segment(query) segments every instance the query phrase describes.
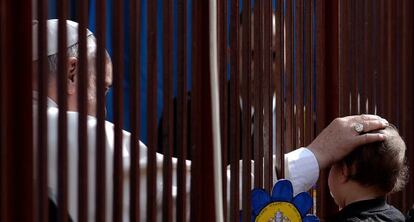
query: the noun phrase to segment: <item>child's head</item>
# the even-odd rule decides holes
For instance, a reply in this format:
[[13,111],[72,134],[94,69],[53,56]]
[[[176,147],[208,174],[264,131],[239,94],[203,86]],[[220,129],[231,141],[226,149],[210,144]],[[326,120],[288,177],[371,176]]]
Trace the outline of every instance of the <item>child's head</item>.
[[[346,199],[356,195],[364,195],[362,192],[380,196],[402,189],[405,185],[407,177],[407,167],[405,161],[405,154],[406,146],[399,134],[397,130],[394,126],[390,126],[380,132],[386,135],[386,141],[368,144],[357,148],[342,160],[333,166],[329,174],[328,182],[331,193],[338,205],[343,208],[346,203]],[[352,192],[358,192],[363,194],[356,194]]]

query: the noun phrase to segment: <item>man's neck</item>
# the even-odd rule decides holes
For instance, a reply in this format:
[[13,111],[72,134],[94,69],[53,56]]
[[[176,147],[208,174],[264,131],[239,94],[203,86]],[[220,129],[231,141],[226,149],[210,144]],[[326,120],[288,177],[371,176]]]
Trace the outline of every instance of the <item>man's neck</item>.
[[[39,98],[38,91],[33,90],[32,95],[33,106],[34,105],[38,105]],[[48,96],[47,99],[47,106],[50,107],[58,107],[57,103],[54,100]]]

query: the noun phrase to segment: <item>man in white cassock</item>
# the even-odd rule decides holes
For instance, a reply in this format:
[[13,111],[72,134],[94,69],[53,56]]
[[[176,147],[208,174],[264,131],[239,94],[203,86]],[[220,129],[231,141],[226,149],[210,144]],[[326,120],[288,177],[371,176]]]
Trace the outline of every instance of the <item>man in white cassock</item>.
[[[382,134],[369,133],[361,135],[360,125],[365,133],[366,132],[385,127],[387,122],[378,116],[368,115],[362,115],[339,118],[335,120],[309,145],[285,154],[285,174],[287,179],[291,180],[295,193],[309,190],[317,181],[320,170],[328,167],[333,163],[343,157],[359,145],[384,139]],[[66,73],[68,85],[67,92],[68,110],[67,114],[68,128],[68,206],[69,214],[73,221],[77,221],[78,215],[77,203],[78,167],[78,116],[77,97],[79,56],[78,51],[78,24],[67,20],[67,43],[68,53]],[[48,49],[47,47],[49,80],[48,87],[48,107],[47,111],[48,123],[48,180],[49,196],[55,203],[57,199],[58,141],[58,115],[59,111],[57,102],[57,52],[58,20],[47,20],[47,29]],[[95,221],[95,195],[100,195],[95,192],[96,164],[96,129],[97,121],[95,117],[96,113],[96,75],[95,60],[97,47],[95,37],[88,29],[87,34],[88,80],[88,91],[87,95],[88,111],[87,127],[88,131],[88,182],[89,188],[88,204],[89,208],[88,221]],[[112,220],[112,188],[114,145],[114,125],[106,120],[105,124],[106,140],[106,175],[107,219]],[[124,202],[123,207],[124,221],[128,221],[129,199],[130,142],[139,138],[131,138],[129,131],[123,131]],[[140,141],[140,209],[141,221],[146,221],[147,147]],[[156,153],[157,168],[157,205],[158,215],[162,214],[162,170],[163,154]],[[33,64],[36,70],[38,58],[37,40],[38,30],[38,23],[33,21]],[[105,86],[108,90],[112,83],[112,62],[107,53]],[[33,88],[34,133],[37,133],[37,83],[34,79]],[[172,164],[173,168],[173,190],[172,194],[175,201],[177,191],[177,183],[176,179],[177,159],[173,158]],[[189,201],[190,189],[190,179],[187,179],[186,190],[186,196]],[[191,162],[187,160],[187,177],[191,177]],[[227,177],[230,181],[230,173],[228,172]],[[360,127],[356,131],[355,125]],[[34,141],[35,147],[38,142]],[[161,216],[157,217],[161,220]]]

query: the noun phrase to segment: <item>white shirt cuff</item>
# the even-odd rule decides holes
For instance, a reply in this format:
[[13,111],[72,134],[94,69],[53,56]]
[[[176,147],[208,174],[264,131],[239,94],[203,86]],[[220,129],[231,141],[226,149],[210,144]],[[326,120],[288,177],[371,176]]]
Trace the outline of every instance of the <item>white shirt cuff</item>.
[[307,191],[317,182],[319,175],[319,166],[317,160],[315,156],[309,149],[305,148],[301,148],[285,154],[285,178],[291,181],[293,186],[294,194],[295,195],[301,192]]

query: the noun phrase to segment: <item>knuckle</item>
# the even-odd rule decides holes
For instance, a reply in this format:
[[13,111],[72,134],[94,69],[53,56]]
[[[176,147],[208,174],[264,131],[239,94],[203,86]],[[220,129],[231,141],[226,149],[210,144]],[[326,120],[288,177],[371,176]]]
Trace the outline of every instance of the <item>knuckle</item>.
[[372,127],[372,122],[370,121],[366,121],[362,123],[364,125],[364,129],[366,130],[370,129],[371,125]]
[[334,123],[342,125],[343,124],[346,122],[344,118],[338,118],[340,117],[336,118],[333,120]]

